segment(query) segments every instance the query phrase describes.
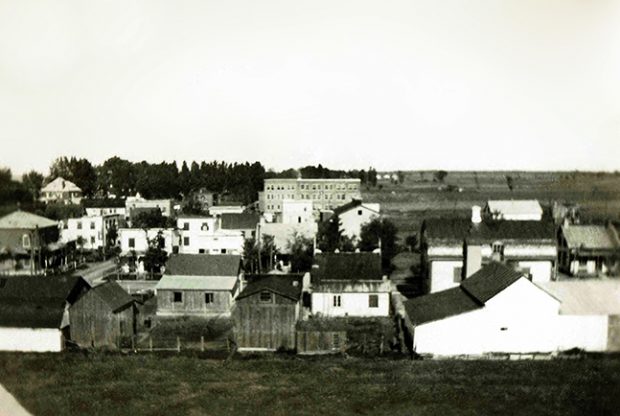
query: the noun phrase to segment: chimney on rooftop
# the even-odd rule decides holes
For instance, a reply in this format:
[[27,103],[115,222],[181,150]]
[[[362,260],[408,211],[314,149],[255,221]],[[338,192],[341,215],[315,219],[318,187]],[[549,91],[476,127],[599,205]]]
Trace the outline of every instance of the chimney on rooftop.
[[476,205],[472,206],[472,211],[471,222],[474,224],[480,224],[482,220],[481,215],[481,207]]

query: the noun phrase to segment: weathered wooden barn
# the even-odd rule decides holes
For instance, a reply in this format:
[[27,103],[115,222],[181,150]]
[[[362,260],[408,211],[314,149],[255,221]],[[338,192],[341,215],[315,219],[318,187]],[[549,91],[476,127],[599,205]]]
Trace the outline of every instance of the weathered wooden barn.
[[165,274],[156,286],[157,306],[157,316],[210,316],[222,314],[229,315],[240,285],[241,267],[241,257],[237,255],[179,254],[171,257],[166,266]]
[[298,354],[326,354],[344,352],[347,345],[347,329],[345,321],[337,318],[335,319],[311,319],[299,321],[296,326],[296,350]]
[[72,340],[82,347],[107,348],[115,348],[128,343],[136,331],[136,318],[137,310],[136,301],[114,281],[109,281],[94,287],[83,295],[69,309],[70,325],[70,335]]
[[49,352],[55,352],[62,351],[65,347],[65,341],[69,336],[69,306],[88,290],[89,286],[81,277],[69,276],[14,276],[10,277],[0,277],[0,351]]
[[234,321],[237,346],[241,350],[295,350],[295,327],[300,316],[303,280],[302,275],[260,275],[258,276],[248,276],[248,284],[237,297],[235,306],[232,314]]

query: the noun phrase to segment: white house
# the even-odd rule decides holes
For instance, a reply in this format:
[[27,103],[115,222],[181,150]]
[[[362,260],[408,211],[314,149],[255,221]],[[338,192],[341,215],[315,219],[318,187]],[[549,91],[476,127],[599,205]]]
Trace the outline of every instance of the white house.
[[125,220],[128,216],[127,208],[123,205],[124,206],[114,206],[110,204],[101,203],[96,206],[93,205],[85,207],[86,215],[89,216],[96,216],[113,215],[113,214],[120,215]]
[[61,177],[58,177],[46,185],[41,190],[40,200],[45,203],[79,204],[82,199],[82,191],[76,184]]
[[177,220],[177,226],[180,236],[180,245],[179,252],[182,254],[243,254],[244,236],[241,230],[227,230],[221,229],[220,218],[197,216],[180,216]]
[[338,217],[342,234],[351,238],[354,240],[358,240],[360,238],[362,226],[367,223],[380,216],[380,204],[376,203],[365,203],[357,199],[338,207],[333,210],[333,216],[328,220],[333,220],[334,216]]
[[520,221],[540,221],[542,218],[543,210],[540,204],[537,200],[489,200],[486,205],[483,213],[490,218],[497,220]]
[[285,224],[294,224],[311,223],[315,221],[313,211],[313,204],[311,200],[294,200],[288,199],[282,201],[281,221],[278,221]]
[[43,352],[59,352],[65,349],[65,336],[69,334],[69,307],[88,286],[84,280],[79,277],[69,276],[54,277],[50,276],[44,278],[37,276],[16,276],[14,277],[0,277],[0,351]]
[[501,261],[522,272],[534,282],[546,282],[554,279],[556,275],[557,246],[553,222],[546,221],[513,221],[482,219],[480,208],[475,206],[472,210],[472,220],[456,218],[429,219],[424,221],[421,232],[422,261],[426,271],[426,290],[431,293],[458,286],[462,280],[479,270],[481,266],[492,261]]
[[390,298],[391,284],[381,270],[381,255],[377,253],[316,253],[311,273],[311,313],[329,317],[357,316],[362,317],[389,316]]
[[296,224],[272,223],[261,220],[258,226],[257,241],[262,241],[263,236],[267,235],[273,237],[276,249],[282,254],[286,254],[290,253],[290,246],[296,236],[301,236],[308,239],[314,239],[318,231],[318,225],[314,222],[304,222]]
[[90,216],[86,216],[79,218],[72,218],[62,221],[62,226],[59,239],[63,242],[77,241],[81,237],[82,239],[82,248],[89,250],[96,250],[105,246],[108,230],[113,227],[118,229],[123,220],[122,216],[118,214],[107,214],[109,215]]
[[118,230],[118,238],[120,243],[121,255],[127,255],[134,251],[138,255],[143,254],[148,250],[149,244],[149,240],[155,239],[160,231],[161,231],[164,238],[164,250],[170,254],[179,250],[179,236],[177,230],[170,228],[166,229],[160,228],[145,229],[129,228],[122,228]]
[[412,348],[416,353],[441,356],[460,355],[481,355],[491,353],[549,353],[576,348],[592,351],[603,351],[608,348],[607,337],[608,321],[596,316],[566,316],[561,314],[561,300],[528,279],[525,275],[499,263],[493,263],[484,267],[456,287],[405,301],[405,326],[412,340]]

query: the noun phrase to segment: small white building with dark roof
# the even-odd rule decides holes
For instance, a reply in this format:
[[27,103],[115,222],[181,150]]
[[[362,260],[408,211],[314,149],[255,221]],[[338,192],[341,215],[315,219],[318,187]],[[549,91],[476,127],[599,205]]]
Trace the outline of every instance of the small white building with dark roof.
[[567,223],[560,228],[558,235],[558,263],[561,271],[572,276],[585,277],[592,277],[608,275],[617,275],[620,271],[620,240],[617,229],[610,223],[606,225],[583,225]]

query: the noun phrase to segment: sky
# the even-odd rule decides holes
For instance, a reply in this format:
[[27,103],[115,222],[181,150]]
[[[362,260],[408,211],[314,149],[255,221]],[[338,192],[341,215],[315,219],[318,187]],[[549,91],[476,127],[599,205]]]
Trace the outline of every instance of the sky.
[[85,157],[97,164],[114,155],[134,161],[190,160],[261,161],[266,167],[281,169],[319,163],[332,168],[484,170],[505,169],[544,170],[620,170],[620,0],[281,0],[84,1],[0,0],[0,164],[20,174],[33,168],[46,174],[53,159],[63,155]]

